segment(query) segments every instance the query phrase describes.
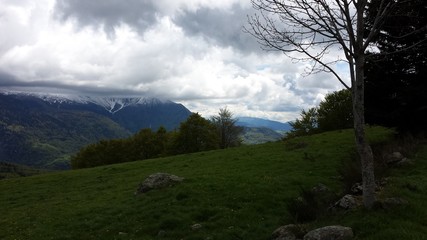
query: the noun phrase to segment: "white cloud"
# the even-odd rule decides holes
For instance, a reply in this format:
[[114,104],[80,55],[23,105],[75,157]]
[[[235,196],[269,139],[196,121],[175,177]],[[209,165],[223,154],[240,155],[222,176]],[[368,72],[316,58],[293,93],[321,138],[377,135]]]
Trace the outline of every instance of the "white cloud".
[[[51,0],[29,1],[10,1],[0,0],[0,31],[4,37],[0,38],[0,70],[16,78],[8,78],[1,86],[13,85],[10,79],[17,79],[16,86],[32,86],[61,88],[65,91],[71,90],[86,93],[111,94],[136,94],[165,98],[182,103],[191,110],[208,116],[216,114],[219,109],[226,106],[238,116],[264,117],[276,120],[287,121],[295,119],[301,109],[311,107],[319,102],[327,92],[340,89],[340,84],[330,75],[325,73],[303,77],[305,63],[294,63],[284,55],[276,52],[262,52],[250,37],[241,31],[241,26],[246,20],[245,11],[251,11],[247,1],[208,1],[204,0],[180,1],[162,1],[144,2],[153,12],[139,16],[135,10],[128,16],[123,16],[118,13],[132,7],[142,7],[141,3],[135,1],[136,6],[126,6],[120,1],[114,2],[113,7],[120,8],[117,12],[110,12],[112,6],[105,4],[97,10],[97,5],[104,2],[67,1],[63,0],[59,1],[62,5],[57,5]],[[205,14],[210,15],[202,21],[198,22]],[[91,8],[82,10],[89,4]],[[340,71],[345,72],[341,66]]]

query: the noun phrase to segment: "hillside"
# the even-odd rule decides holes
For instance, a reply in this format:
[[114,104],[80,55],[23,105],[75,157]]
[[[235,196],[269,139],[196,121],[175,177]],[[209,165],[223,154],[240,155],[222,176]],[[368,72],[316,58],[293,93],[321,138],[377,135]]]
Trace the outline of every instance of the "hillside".
[[184,120],[190,115],[190,111],[182,105],[168,101],[161,101],[157,99],[133,98],[112,98],[44,95],[5,93],[0,93],[0,161],[14,163],[42,168],[59,169],[69,169],[69,157],[84,146],[105,139],[123,138],[135,133],[142,128],[151,128],[157,130],[161,125],[170,130],[179,126],[180,122]]
[[[297,139],[285,145],[280,142],[207,152],[86,169],[47,174],[22,178],[0,180],[0,213],[0,239],[194,239],[268,239],[276,227],[293,222],[286,209],[287,200],[297,197],[301,187],[310,188],[319,183],[325,184],[337,192],[341,191],[341,184],[337,179],[337,169],[343,159],[347,159],[353,146],[353,136],[351,130],[326,133]],[[416,157],[414,166],[393,170],[389,182],[380,196],[402,196],[409,201],[410,205],[389,210],[381,209],[368,212],[356,210],[321,219],[306,226],[312,228],[319,225],[338,224],[353,227],[357,239],[424,239],[427,234],[426,223],[427,209],[425,205],[427,201],[427,146]],[[133,195],[139,184],[149,175],[157,172],[165,172],[184,177],[184,181],[177,186],[148,192],[141,195]],[[371,142],[379,142],[389,138],[390,132],[380,128],[373,128],[368,131]],[[200,224],[198,229],[192,229],[193,224]]]

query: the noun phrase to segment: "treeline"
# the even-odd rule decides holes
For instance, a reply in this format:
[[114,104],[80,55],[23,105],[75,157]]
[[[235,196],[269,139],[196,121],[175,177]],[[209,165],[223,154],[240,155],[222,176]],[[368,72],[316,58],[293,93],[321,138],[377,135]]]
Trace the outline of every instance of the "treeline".
[[136,134],[128,138],[124,139],[104,140],[94,144],[91,144],[83,148],[75,155],[71,157],[71,166],[73,169],[93,167],[103,165],[147,159],[180,154],[211,150],[222,148],[235,147],[241,145],[240,135],[243,129],[235,124],[237,120],[233,118],[232,113],[226,109],[220,109],[218,116],[215,116],[208,120],[196,113],[191,114],[186,121],[182,122],[176,131],[167,132],[165,128],[161,127],[156,131],[147,128],[141,130]]

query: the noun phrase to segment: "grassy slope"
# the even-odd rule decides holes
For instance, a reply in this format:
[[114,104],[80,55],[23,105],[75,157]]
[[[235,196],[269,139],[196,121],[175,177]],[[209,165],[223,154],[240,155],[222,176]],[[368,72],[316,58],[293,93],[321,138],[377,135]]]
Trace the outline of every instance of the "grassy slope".
[[[201,153],[73,171],[0,181],[0,239],[267,239],[276,227],[292,222],[286,210],[286,199],[297,197],[300,186],[309,187],[321,182],[339,191],[341,186],[333,177],[341,159],[346,157],[353,144],[352,131],[343,131],[322,134],[297,140],[297,144],[305,147],[287,151],[282,143],[274,143]],[[396,170],[385,195],[402,196],[410,201],[410,205],[393,211],[377,210],[371,213],[355,212],[317,221],[312,225],[343,224],[354,227],[356,235],[361,239],[420,239],[426,235],[427,211],[425,207],[427,181],[427,148],[418,157],[416,167]],[[153,172],[168,172],[185,178],[184,182],[174,187],[150,192],[135,197],[134,192],[141,181]],[[372,129],[370,141],[380,141],[386,135],[383,129]],[[196,223],[202,224],[202,229],[192,230],[191,226]],[[413,184],[410,191],[407,184]],[[157,236],[162,229],[162,237]]]

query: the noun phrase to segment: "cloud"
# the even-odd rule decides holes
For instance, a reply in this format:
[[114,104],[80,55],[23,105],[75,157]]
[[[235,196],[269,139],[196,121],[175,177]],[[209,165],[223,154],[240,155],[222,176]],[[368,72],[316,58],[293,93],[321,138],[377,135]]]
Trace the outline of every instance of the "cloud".
[[328,92],[340,89],[339,83],[330,75],[323,73],[315,75],[303,76],[308,63],[294,63],[280,52],[264,52],[250,35],[242,32],[242,27],[246,22],[246,15],[253,11],[248,1],[240,0],[231,1],[183,0],[170,1],[164,0],[149,1],[71,0],[8,1],[4,0],[0,2],[0,32],[8,32],[0,40],[0,88],[73,93],[86,95],[139,96],[158,97],[182,103],[191,110],[207,116],[213,115],[226,106],[238,116],[264,117],[276,120],[287,121],[295,119],[301,110],[316,105]]
[[106,0],[93,0],[89,1],[83,0],[57,0],[55,6],[56,16],[65,21],[71,19],[75,19],[79,24],[82,27],[90,25],[96,28],[102,26],[107,33],[114,35],[115,33],[115,28],[120,26],[123,23],[129,24],[142,32],[144,31],[156,22],[156,15],[157,9],[153,1],[128,0],[124,1]]
[[190,35],[199,35],[209,42],[224,47],[230,47],[246,52],[260,51],[260,47],[254,38],[248,34],[244,34],[243,27],[248,24],[246,16],[253,13],[253,9],[248,6],[243,6],[239,4],[233,4],[230,8],[222,9],[216,9],[208,6],[200,8],[194,11],[189,10],[185,10],[174,19],[177,25],[183,28],[186,33]]

